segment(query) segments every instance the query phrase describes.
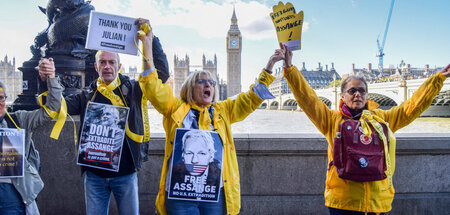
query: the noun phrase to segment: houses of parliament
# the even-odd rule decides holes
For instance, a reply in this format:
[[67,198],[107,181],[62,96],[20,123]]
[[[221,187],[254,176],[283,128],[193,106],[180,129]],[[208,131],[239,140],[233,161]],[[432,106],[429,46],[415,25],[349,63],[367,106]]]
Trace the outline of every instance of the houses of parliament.
[[178,96],[180,93],[181,87],[185,80],[192,71],[209,71],[218,82],[219,94],[219,100],[224,100],[228,97],[235,95],[241,92],[241,63],[242,41],[242,37],[237,22],[235,10],[233,9],[230,28],[229,28],[226,39],[227,55],[227,82],[220,78],[217,72],[217,57],[215,54],[213,60],[207,60],[203,54],[202,65],[191,65],[190,60],[188,55],[185,55],[183,59],[175,55],[174,58],[174,73],[172,77],[173,79],[171,84],[173,88],[174,95]]

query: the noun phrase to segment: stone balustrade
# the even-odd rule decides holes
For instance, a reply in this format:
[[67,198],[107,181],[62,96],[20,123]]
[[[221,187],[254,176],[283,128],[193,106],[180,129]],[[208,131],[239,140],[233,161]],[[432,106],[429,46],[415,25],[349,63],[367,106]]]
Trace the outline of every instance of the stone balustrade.
[[[327,145],[325,138],[319,134],[299,134],[234,134],[238,158],[241,180],[242,207],[241,214],[328,214],[323,195],[327,165],[326,153]],[[395,175],[393,179],[396,193],[391,214],[447,214],[450,209],[450,134],[397,134],[397,154]],[[75,145],[73,138],[73,124],[68,121],[58,142],[49,138],[51,125],[41,128],[35,132],[33,138],[41,156],[41,175],[45,185],[44,189],[38,197],[38,205],[42,214],[85,214],[83,179],[80,169],[76,164]],[[150,160],[144,164],[143,168],[138,174],[139,179],[140,205],[141,214],[155,214],[154,202],[159,188],[160,174],[164,154],[164,134],[152,134],[151,143],[149,152]],[[111,214],[118,214],[113,200],[110,207]]]

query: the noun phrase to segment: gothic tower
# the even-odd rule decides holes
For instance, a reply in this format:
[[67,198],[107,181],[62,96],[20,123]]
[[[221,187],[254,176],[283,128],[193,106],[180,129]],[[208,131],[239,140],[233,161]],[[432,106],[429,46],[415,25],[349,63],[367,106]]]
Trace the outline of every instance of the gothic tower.
[[181,89],[182,85],[186,79],[189,74],[189,57],[190,56],[186,55],[184,60],[178,58],[175,54],[174,58],[174,62],[173,89],[174,95],[178,97],[180,94]]
[[242,41],[242,37],[240,31],[238,27],[235,10],[233,7],[233,14],[231,20],[231,24],[226,38],[227,52],[227,97],[233,96],[241,92],[241,61]]
[[208,71],[214,76],[214,80],[215,78],[218,82],[217,67],[217,58],[215,54],[214,56],[214,60],[206,60],[206,58],[204,54],[203,53],[202,61],[202,65],[203,71]]

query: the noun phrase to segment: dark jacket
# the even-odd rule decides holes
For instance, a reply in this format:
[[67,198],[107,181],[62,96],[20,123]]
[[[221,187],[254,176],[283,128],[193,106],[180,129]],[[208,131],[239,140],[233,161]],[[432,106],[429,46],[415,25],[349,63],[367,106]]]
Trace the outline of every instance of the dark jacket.
[[[138,81],[131,80],[126,76],[119,74],[118,73],[121,85],[113,91],[117,95],[121,95],[120,88],[125,98],[126,103],[130,109],[128,120],[129,127],[132,132],[138,135],[144,135],[144,123],[148,123],[147,104],[147,100],[144,95]],[[88,87],[78,94],[70,95],[65,97],[69,115],[80,115],[80,120],[83,124],[87,104],[92,98],[97,88],[97,81],[93,81]],[[148,154],[147,156],[149,142],[137,142],[126,135],[124,142],[124,144],[128,143],[135,169],[140,170],[143,162],[148,160]],[[161,79],[164,83],[168,79],[169,75],[167,58],[162,48],[158,38],[155,35],[153,42],[153,55],[155,66],[159,75],[163,75]],[[97,92],[93,101],[108,104],[112,104],[103,95]],[[84,126],[82,123],[80,127]]]

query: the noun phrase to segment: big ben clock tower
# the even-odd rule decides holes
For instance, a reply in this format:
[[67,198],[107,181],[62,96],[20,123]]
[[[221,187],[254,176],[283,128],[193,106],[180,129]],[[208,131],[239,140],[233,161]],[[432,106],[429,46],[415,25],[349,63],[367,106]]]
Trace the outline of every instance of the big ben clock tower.
[[233,8],[233,15],[232,15],[230,28],[228,32],[226,40],[227,48],[227,97],[233,96],[241,92],[241,61],[242,41],[242,37],[238,27],[236,15]]

